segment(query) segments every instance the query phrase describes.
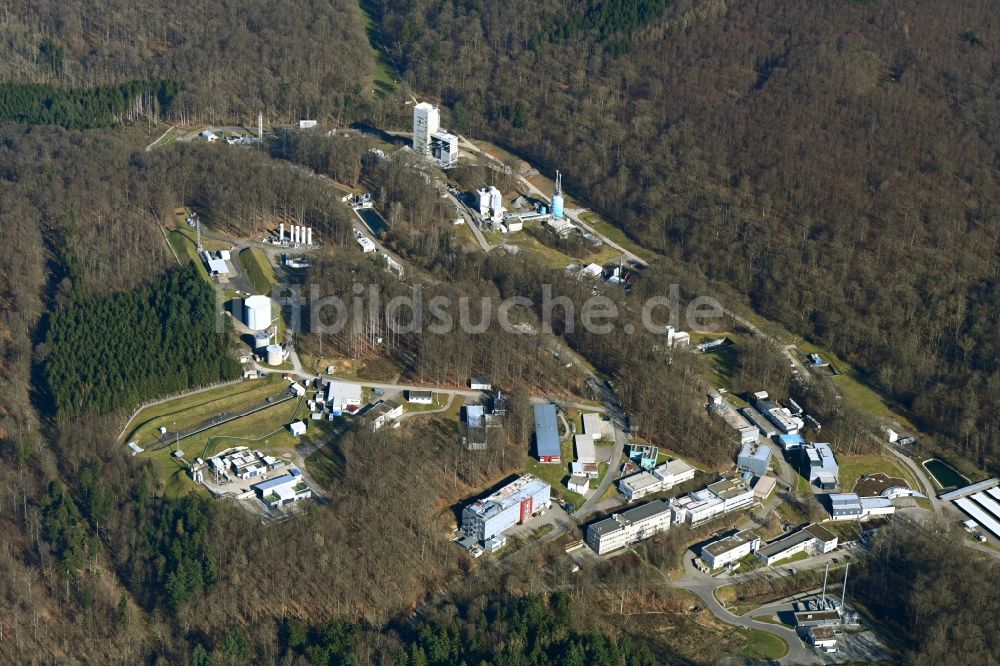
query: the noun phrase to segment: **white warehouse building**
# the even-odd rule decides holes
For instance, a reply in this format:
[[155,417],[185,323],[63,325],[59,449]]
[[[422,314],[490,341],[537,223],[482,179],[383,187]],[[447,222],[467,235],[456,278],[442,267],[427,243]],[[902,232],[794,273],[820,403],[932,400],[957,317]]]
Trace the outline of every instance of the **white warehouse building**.
[[669,529],[671,522],[671,513],[669,504],[661,499],[650,502],[619,513],[592,524],[587,529],[586,542],[599,556],[653,536]]
[[464,507],[462,515],[462,528],[466,535],[480,541],[485,541],[515,525],[523,523],[537,512],[550,506],[550,485],[531,474],[526,474],[487,497]]

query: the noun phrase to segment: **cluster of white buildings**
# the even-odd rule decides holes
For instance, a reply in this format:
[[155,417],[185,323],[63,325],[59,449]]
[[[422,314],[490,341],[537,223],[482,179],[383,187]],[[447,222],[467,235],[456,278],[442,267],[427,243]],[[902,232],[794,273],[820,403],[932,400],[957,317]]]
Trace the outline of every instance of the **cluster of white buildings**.
[[695,474],[695,469],[681,459],[676,459],[655,467],[652,471],[643,471],[624,478],[619,481],[619,489],[628,501],[633,501],[654,493],[667,490],[683,482],[693,479]]
[[515,525],[523,523],[539,512],[550,507],[550,485],[531,474],[526,474],[492,494],[465,507],[462,514],[462,530],[466,536],[484,544],[489,540]]
[[700,550],[701,559],[709,569],[717,569],[731,564],[753,553],[766,565],[771,565],[800,553],[806,553],[812,555],[830,552],[838,546],[838,537],[825,528],[817,524],[812,524],[802,529],[764,544],[758,534],[750,530],[743,530],[704,545]]
[[[586,543],[599,554],[604,554],[647,538],[668,529],[671,525],[681,523],[696,524],[728,512],[748,507],[754,503],[754,492],[739,479],[722,479],[695,493],[673,500],[655,500],[614,515],[589,526],[587,530]],[[659,474],[641,473],[624,480],[634,484],[631,491],[642,496],[645,485],[646,474],[661,485],[665,479],[675,480],[675,484],[694,477],[694,469],[682,461],[676,460],[656,468],[652,472]]]
[[646,539],[669,529],[672,523],[670,505],[662,500],[655,500],[614,515],[592,524],[587,529],[586,542],[599,556]]
[[672,501],[673,519],[675,523],[697,524],[732,511],[742,509],[752,505],[755,500],[754,491],[739,478],[726,478],[711,484],[703,489]]
[[246,480],[266,476],[268,472],[283,468],[287,464],[282,460],[244,446],[227,449],[204,461],[198,459],[191,470],[193,480],[197,483],[204,483],[206,472],[216,484],[228,483],[240,480]]

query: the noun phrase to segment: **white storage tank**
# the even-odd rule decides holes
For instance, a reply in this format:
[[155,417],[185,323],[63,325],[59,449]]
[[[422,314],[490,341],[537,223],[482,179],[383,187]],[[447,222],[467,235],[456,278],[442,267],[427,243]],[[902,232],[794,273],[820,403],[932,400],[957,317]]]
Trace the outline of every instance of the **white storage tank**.
[[265,331],[261,331],[254,335],[254,350],[257,351],[265,349],[270,343],[271,337],[269,332]]
[[272,312],[271,299],[263,295],[256,295],[248,297],[244,301],[244,320],[248,328],[252,330],[263,330],[270,326],[272,318],[271,314]]
[[267,357],[267,364],[273,366],[280,365],[283,361],[283,351],[281,345],[276,344],[272,344],[266,347]]

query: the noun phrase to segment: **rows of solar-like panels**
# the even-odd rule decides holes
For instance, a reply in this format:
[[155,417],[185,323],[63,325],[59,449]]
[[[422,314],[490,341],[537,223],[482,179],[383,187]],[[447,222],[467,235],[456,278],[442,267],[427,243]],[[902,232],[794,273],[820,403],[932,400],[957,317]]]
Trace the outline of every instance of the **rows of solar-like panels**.
[[996,538],[1000,539],[1000,488],[993,487],[966,497],[956,499],[955,504],[971,517],[984,529],[993,534]]

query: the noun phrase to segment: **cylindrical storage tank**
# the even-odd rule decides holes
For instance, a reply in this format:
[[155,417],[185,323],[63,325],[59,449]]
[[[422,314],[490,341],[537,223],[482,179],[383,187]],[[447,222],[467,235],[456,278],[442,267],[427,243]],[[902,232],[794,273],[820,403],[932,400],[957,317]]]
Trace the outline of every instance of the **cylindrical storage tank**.
[[244,301],[244,321],[248,328],[255,331],[265,329],[270,326],[272,320],[271,311],[272,313],[271,299],[263,295],[256,295],[248,297]]
[[261,331],[254,335],[254,351],[264,350],[270,343],[270,334],[266,331]]
[[558,219],[563,219],[563,196],[560,194],[556,194],[552,196],[551,205],[552,216]]
[[281,345],[275,344],[271,344],[266,348],[267,356],[267,364],[273,366],[280,365],[283,361],[283,351]]

